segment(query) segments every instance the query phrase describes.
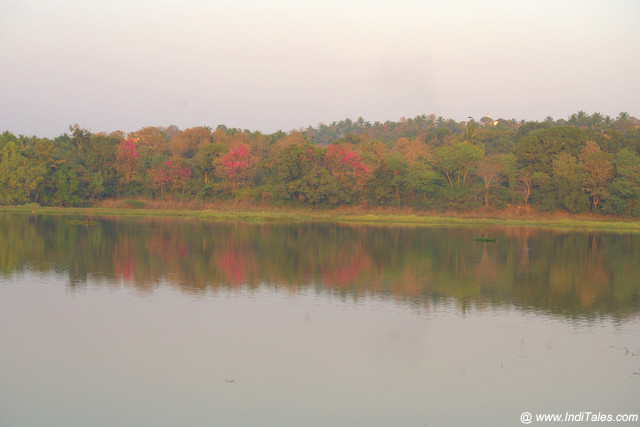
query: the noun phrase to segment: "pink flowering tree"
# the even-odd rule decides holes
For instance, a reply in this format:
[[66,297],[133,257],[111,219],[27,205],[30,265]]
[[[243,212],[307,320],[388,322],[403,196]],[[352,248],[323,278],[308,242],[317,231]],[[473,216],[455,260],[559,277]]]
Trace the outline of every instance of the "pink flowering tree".
[[235,195],[238,184],[248,179],[249,177],[249,164],[250,162],[249,149],[248,145],[243,142],[232,147],[221,159],[222,168],[226,179],[231,184],[232,195]]
[[164,196],[168,192],[174,192],[176,193],[184,191],[184,189],[188,180],[191,176],[191,170],[179,160],[169,160],[163,162],[157,167],[150,170],[149,173],[153,186]]
[[140,166],[140,158],[137,145],[137,140],[133,138],[121,141],[116,153],[116,169],[122,176],[122,181],[124,184],[128,184],[132,181]]
[[349,146],[343,145],[331,145],[327,150],[324,157],[324,164],[326,168],[332,175],[336,177],[345,190],[351,188],[364,193],[366,182],[371,173],[371,169],[362,159],[359,154],[353,151]]

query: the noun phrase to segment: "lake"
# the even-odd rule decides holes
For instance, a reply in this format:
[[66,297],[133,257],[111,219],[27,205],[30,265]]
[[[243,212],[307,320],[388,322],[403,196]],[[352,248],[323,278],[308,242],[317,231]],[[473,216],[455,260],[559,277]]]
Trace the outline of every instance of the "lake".
[[640,408],[640,235],[517,227],[441,228],[303,223],[254,224],[174,218],[91,218],[95,223],[76,223],[73,216],[0,214],[0,426],[208,426],[212,425],[347,426],[519,425],[521,413],[574,413],[637,414]]

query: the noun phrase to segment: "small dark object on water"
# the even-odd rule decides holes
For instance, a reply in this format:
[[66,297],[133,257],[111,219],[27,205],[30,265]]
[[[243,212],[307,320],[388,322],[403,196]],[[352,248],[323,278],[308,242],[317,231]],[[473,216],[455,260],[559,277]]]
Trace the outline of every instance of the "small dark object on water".
[[476,238],[475,241],[486,242],[496,242],[496,240],[492,238]]

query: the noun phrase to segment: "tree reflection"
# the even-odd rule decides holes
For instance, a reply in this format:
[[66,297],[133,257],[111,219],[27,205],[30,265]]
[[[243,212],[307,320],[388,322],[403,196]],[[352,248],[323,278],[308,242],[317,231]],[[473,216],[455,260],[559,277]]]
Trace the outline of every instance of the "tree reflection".
[[329,288],[334,288],[345,289],[356,285],[356,280],[364,270],[369,268],[370,262],[363,252],[361,248],[356,248],[355,252],[347,253],[344,251],[339,251],[326,260],[320,267],[321,271],[321,275],[324,285]]
[[[53,271],[68,273],[70,287],[82,286],[92,281],[110,286],[124,284],[147,294],[160,285],[174,286],[186,293],[196,295],[228,288],[271,286],[284,287],[296,291],[308,287],[355,296],[376,295],[424,305],[444,299],[457,301],[460,307],[495,305],[511,305],[570,316],[612,315],[622,317],[638,313],[640,303],[640,235],[558,231],[521,227],[497,227],[486,229],[441,229],[308,223],[300,224],[274,224],[220,223],[181,219],[161,219],[99,218],[96,226],[69,225],[69,217],[7,214],[0,214],[0,272],[9,275],[26,270],[45,273]],[[497,242],[477,242],[476,238],[485,234],[494,237]]]
[[242,252],[237,251],[232,248],[228,248],[218,259],[218,267],[223,274],[226,281],[232,285],[239,285],[245,282],[247,265],[243,251]]

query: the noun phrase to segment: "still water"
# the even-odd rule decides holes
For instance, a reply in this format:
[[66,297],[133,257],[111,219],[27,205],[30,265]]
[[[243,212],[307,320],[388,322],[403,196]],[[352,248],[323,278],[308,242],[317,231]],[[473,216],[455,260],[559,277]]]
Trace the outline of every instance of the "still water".
[[[95,218],[97,225],[69,224],[70,217],[0,214],[0,426],[160,426],[311,425],[328,426],[520,425],[520,413],[604,412],[612,415],[640,413],[640,235],[558,231],[529,228],[441,229],[315,224],[269,224],[219,223],[180,219],[135,219]],[[476,242],[477,237],[495,238],[495,242]]]

